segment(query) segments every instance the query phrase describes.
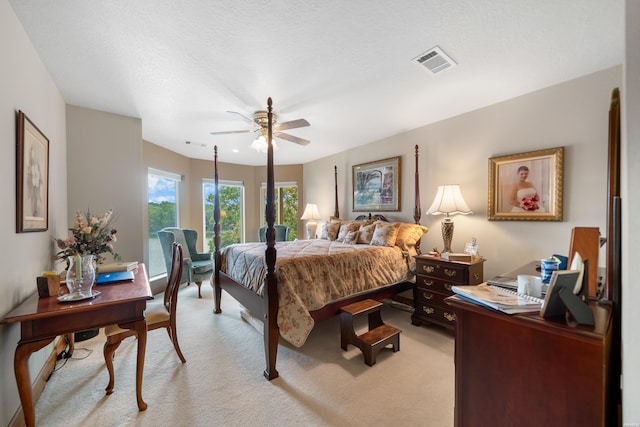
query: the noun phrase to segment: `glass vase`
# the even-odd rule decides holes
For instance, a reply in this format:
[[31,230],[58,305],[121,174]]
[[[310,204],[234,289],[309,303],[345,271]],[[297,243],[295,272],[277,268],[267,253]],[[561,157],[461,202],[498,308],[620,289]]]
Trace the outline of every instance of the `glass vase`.
[[69,264],[66,275],[66,284],[69,290],[70,294],[79,298],[87,298],[92,296],[92,290],[95,279],[94,255],[83,255],[85,256],[76,255],[68,258]]

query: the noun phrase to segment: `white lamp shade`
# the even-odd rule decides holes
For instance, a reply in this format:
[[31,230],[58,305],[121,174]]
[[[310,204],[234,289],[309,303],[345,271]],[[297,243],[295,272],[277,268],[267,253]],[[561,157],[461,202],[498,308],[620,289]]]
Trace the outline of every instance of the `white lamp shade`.
[[318,210],[317,204],[314,204],[310,203],[306,205],[305,209],[301,218],[303,220],[312,220],[321,219],[321,217]]
[[462,197],[459,185],[444,185],[439,187],[435,198],[431,206],[426,213],[435,215],[440,214],[444,214],[448,216],[454,214],[470,214],[472,212]]

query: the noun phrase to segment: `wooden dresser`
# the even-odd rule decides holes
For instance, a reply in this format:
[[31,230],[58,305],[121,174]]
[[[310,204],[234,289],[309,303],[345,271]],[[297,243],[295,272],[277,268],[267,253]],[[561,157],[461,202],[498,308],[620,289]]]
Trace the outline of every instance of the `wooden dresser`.
[[436,324],[442,326],[453,332],[455,327],[455,315],[453,309],[444,302],[444,298],[453,295],[451,287],[455,285],[475,285],[483,282],[483,265],[484,259],[480,258],[471,262],[455,262],[428,255],[417,255],[416,260],[416,281],[413,292],[414,310],[411,320],[413,325]]
[[537,313],[507,315],[453,296],[446,301],[456,313],[455,362],[455,427],[489,427],[516,425],[520,427],[565,426],[597,427],[618,425],[616,404],[611,387],[613,379],[611,361],[612,308],[610,303],[589,303],[595,318],[595,326],[578,325],[572,319],[566,320],[564,316],[556,319],[544,319]]

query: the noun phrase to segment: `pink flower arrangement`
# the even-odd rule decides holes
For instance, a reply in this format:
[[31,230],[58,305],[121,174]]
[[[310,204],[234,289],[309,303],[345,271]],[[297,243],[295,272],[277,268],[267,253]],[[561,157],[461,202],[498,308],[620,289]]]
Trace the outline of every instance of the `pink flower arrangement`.
[[56,255],[56,259],[65,260],[70,256],[81,255],[94,255],[95,259],[98,264],[103,262],[103,253],[111,253],[115,260],[119,260],[119,256],[114,250],[113,244],[116,242],[116,229],[112,228],[111,224],[114,219],[112,209],[99,216],[95,216],[88,210],[85,212],[76,211],[74,226],[68,230],[73,234],[67,239],[55,238],[57,246],[60,250]]
[[539,199],[537,195],[533,196],[531,196],[523,197],[521,201],[520,202],[520,206],[523,210],[528,211],[534,211],[538,209],[539,205]]

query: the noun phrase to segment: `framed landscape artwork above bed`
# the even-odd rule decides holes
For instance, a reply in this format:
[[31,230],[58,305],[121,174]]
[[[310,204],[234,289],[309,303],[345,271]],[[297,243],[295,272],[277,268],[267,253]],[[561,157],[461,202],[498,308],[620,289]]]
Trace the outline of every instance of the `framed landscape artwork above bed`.
[[352,166],[353,212],[390,211],[400,211],[400,195],[401,159],[400,156]]

